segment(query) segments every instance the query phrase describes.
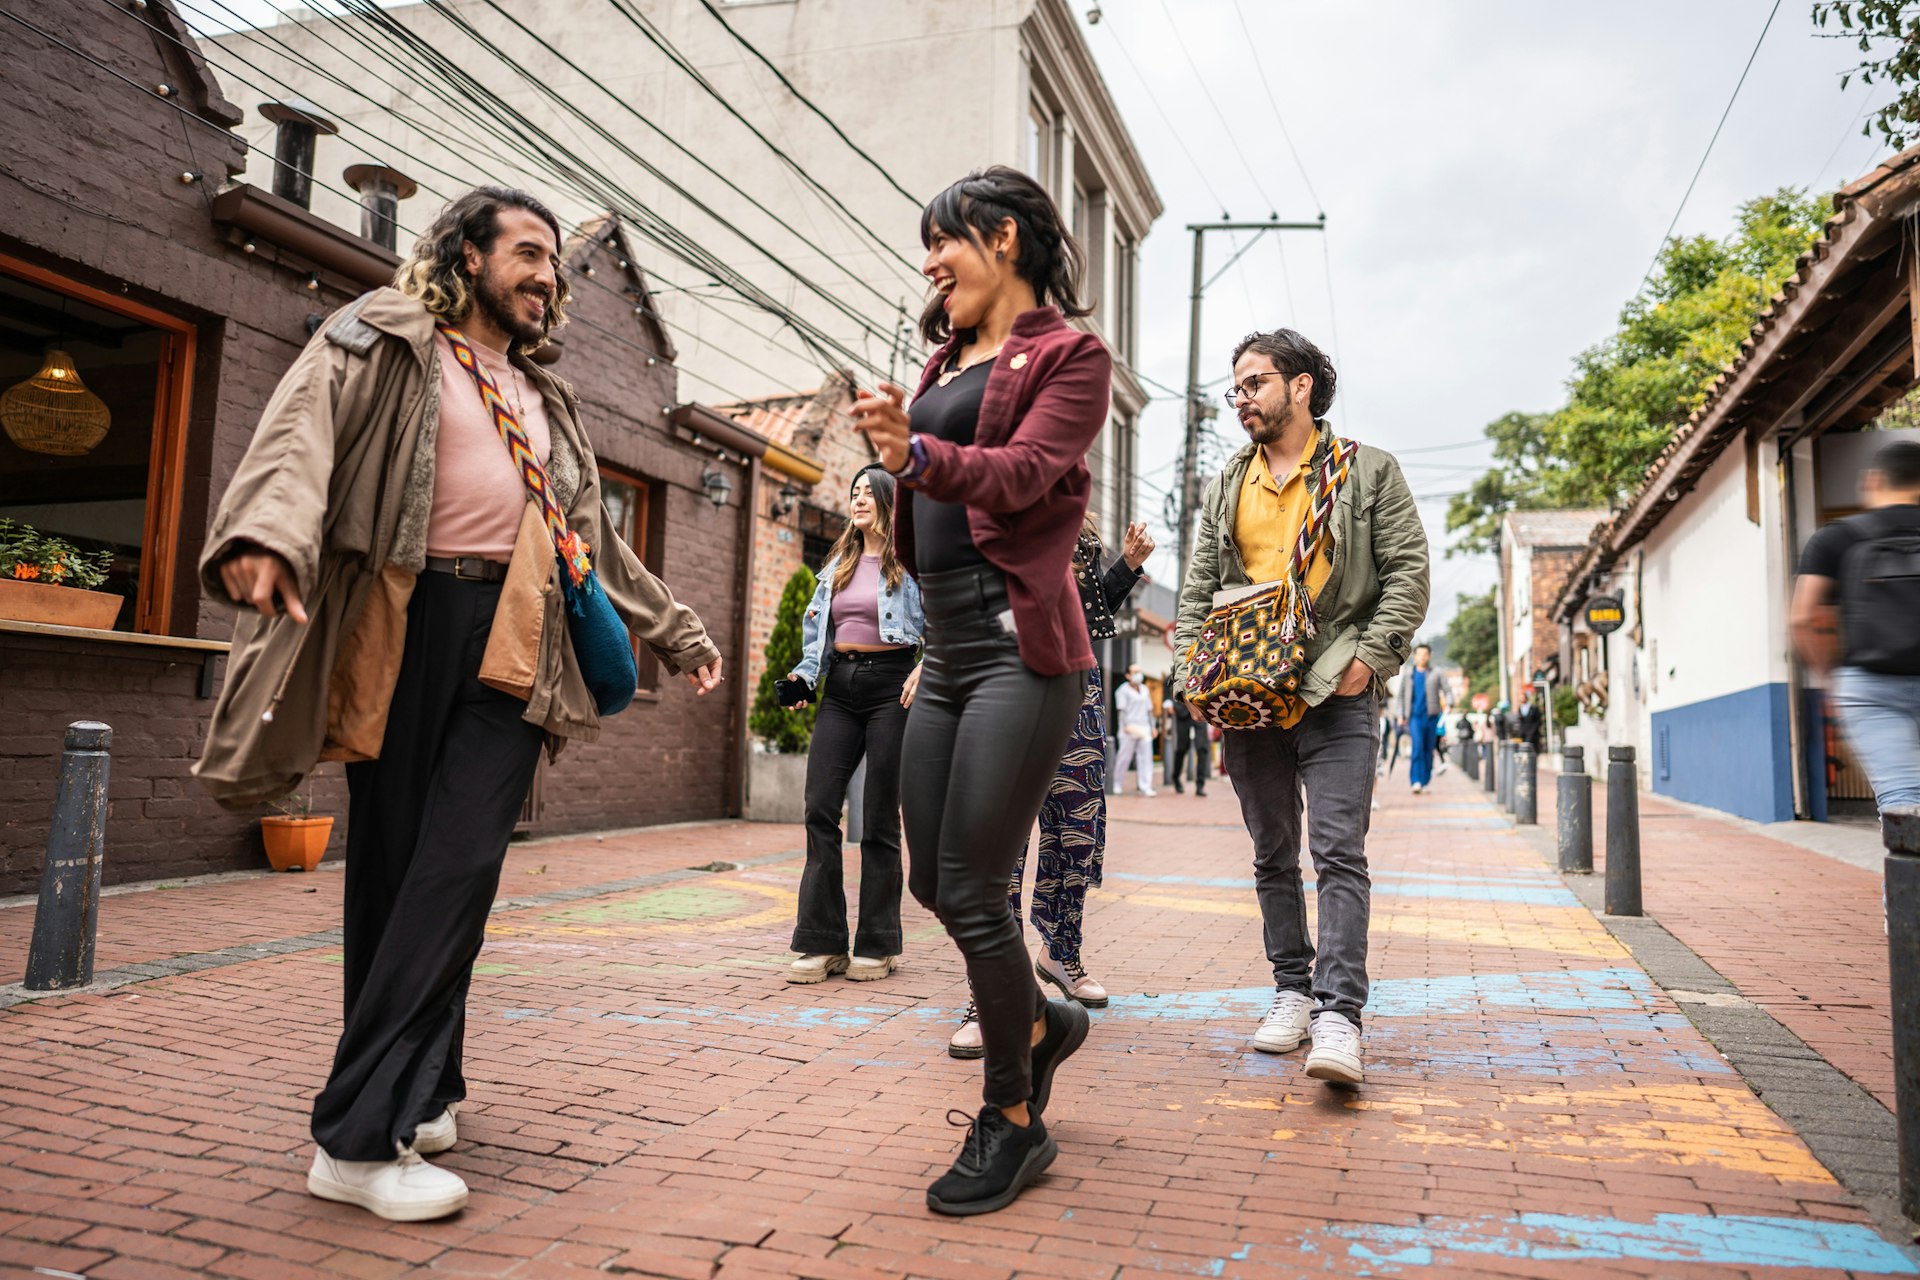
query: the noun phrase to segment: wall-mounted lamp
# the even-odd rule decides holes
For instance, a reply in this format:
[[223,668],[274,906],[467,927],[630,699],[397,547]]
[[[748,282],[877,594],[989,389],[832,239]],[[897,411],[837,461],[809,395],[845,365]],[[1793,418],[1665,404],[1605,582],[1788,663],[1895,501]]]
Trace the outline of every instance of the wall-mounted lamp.
[[792,512],[797,502],[799,490],[789,481],[776,494],[771,511],[772,516],[776,518],[784,517]]
[[734,485],[727,474],[716,466],[711,466],[702,471],[701,483],[710,502],[717,508],[727,506]]

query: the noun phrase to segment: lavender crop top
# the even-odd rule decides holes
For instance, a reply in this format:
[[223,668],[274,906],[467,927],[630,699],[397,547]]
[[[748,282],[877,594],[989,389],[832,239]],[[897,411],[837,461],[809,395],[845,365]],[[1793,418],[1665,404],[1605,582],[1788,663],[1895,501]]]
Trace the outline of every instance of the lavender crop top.
[[880,558],[874,555],[862,555],[850,580],[844,588],[833,593],[831,605],[832,637],[834,644],[884,645],[879,628],[879,590],[881,581]]

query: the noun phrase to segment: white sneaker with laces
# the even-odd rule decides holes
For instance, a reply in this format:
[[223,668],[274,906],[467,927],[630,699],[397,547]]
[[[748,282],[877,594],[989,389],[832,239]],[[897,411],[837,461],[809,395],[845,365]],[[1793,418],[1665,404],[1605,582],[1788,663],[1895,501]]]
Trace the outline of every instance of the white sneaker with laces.
[[846,972],[849,966],[849,957],[844,954],[834,955],[803,955],[790,964],[786,978],[789,983],[808,984],[822,982],[832,975]]
[[1269,1053],[1285,1053],[1296,1049],[1308,1036],[1309,1021],[1314,1002],[1307,994],[1296,991],[1284,990],[1277,993],[1271,1006],[1253,1040],[1254,1049]]
[[1306,1071],[1309,1077],[1337,1084],[1357,1085],[1363,1082],[1359,1027],[1344,1016],[1333,1012],[1322,1012],[1313,1019],[1312,1032],[1313,1046],[1307,1058]]
[[450,1149],[458,1140],[455,1113],[458,1103],[450,1104],[438,1117],[417,1127],[412,1148],[421,1155],[436,1154]]
[[963,1014],[961,1026],[950,1039],[948,1049],[950,1056],[961,1060],[972,1060],[984,1057],[984,1042],[975,1004],[970,1000]]
[[1109,997],[1103,985],[1088,974],[1077,956],[1063,962],[1054,960],[1044,949],[1035,963],[1036,974],[1041,980],[1057,986],[1066,997],[1088,1008],[1106,1008],[1109,1003]]
[[308,1191],[316,1197],[355,1205],[389,1221],[424,1221],[448,1216],[466,1206],[469,1188],[458,1175],[427,1163],[414,1151],[401,1146],[396,1160],[359,1162],[336,1160],[318,1148],[308,1176]]

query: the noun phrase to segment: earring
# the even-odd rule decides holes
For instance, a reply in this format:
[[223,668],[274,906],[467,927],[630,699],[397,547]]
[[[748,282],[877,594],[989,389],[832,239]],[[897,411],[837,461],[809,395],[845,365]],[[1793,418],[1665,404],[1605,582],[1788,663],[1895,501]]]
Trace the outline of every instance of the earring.
[[1005,257],[1005,251],[996,251],[995,258],[996,256],[996,261],[1004,261]]

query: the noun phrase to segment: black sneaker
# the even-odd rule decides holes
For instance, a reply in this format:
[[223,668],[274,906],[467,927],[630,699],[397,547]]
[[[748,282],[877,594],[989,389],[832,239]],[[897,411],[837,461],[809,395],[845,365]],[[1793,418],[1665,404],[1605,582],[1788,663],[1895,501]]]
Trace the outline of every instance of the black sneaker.
[[1033,1089],[1031,1104],[1036,1114],[1044,1110],[1049,1100],[1054,1074],[1060,1064],[1084,1043],[1090,1027],[1090,1017],[1085,1008],[1073,1001],[1050,1001],[1046,1003],[1046,1030],[1040,1042],[1032,1047],[1031,1070]]
[[972,1118],[957,1110],[948,1112],[949,1124],[967,1124],[967,1134],[953,1166],[927,1190],[927,1207],[938,1213],[954,1216],[982,1214],[1003,1209],[1053,1162],[1059,1151],[1037,1112],[1033,1112],[1030,1125],[1023,1128],[1010,1122],[997,1106],[988,1105]]

